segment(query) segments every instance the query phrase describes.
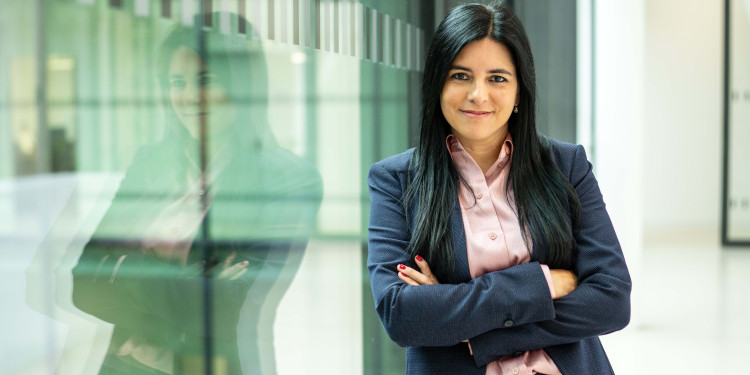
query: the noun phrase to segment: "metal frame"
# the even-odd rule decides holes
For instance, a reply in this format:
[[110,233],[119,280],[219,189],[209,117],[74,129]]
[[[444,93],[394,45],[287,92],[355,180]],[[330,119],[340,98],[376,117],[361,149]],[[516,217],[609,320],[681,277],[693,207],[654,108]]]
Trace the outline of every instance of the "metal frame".
[[722,188],[721,225],[721,242],[724,247],[750,247],[750,240],[733,240],[728,237],[728,216],[729,190],[728,186],[729,164],[729,102],[731,94],[730,91],[730,28],[730,5],[731,0],[724,0],[724,86],[723,109],[723,135]]

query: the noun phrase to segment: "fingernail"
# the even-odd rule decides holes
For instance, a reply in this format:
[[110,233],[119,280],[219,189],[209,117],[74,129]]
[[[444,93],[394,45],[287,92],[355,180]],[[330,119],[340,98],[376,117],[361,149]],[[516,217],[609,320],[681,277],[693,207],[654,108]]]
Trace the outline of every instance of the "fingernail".
[[249,261],[246,260],[242,262],[241,261],[241,265],[245,266],[249,264]]
[[406,266],[402,264],[401,263],[398,267],[403,270],[406,269]]
[[416,258],[416,260],[420,262],[424,260],[423,259],[420,255],[417,255]]
[[404,277],[407,277],[404,273],[400,272],[400,275]]

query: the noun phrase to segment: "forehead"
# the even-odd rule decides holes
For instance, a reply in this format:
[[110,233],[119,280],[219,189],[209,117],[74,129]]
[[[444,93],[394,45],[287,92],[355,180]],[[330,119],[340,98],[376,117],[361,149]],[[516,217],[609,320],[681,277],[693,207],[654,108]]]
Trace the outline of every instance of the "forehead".
[[510,50],[503,44],[489,38],[485,38],[470,43],[463,47],[454,60],[452,65],[458,65],[469,68],[476,72],[483,72],[496,69],[504,69],[515,74],[515,68]]
[[199,55],[196,51],[186,47],[179,47],[172,53],[169,64],[169,74],[184,74],[195,73],[205,68]]

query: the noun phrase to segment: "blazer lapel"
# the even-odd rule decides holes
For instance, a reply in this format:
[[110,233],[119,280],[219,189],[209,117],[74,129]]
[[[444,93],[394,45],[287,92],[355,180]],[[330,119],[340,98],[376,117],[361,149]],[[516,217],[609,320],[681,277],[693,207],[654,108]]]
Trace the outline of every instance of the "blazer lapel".
[[454,209],[450,221],[450,230],[454,256],[454,267],[455,265],[454,276],[456,282],[464,282],[471,280],[471,276],[468,261],[466,241],[465,232],[460,205],[457,196],[454,205]]

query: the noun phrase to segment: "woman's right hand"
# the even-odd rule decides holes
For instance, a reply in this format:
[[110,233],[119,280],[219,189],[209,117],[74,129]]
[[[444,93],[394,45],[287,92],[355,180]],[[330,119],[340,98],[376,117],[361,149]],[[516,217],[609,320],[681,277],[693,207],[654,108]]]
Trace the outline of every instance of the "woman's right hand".
[[578,284],[577,276],[572,272],[568,270],[560,269],[550,269],[550,273],[555,294],[555,299],[561,298],[569,294],[575,290]]

